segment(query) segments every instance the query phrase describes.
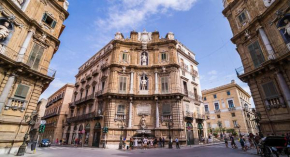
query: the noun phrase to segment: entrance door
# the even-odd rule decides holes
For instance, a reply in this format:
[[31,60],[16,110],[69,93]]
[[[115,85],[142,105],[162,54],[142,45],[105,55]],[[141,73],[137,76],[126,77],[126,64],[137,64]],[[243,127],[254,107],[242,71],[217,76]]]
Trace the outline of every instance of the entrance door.
[[94,148],[95,147],[99,147],[100,140],[101,132],[99,131],[95,131],[94,134],[94,136],[93,140],[94,138],[93,143]]

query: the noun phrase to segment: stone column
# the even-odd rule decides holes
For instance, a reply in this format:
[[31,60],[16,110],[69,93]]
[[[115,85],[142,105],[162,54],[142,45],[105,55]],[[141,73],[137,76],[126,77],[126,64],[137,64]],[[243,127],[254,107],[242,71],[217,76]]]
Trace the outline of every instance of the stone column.
[[35,31],[32,29],[29,30],[24,42],[21,47],[20,51],[19,52],[17,61],[20,62],[24,62],[25,60],[25,53],[31,40],[33,35]]
[[275,59],[274,52],[269,40],[268,37],[267,37],[265,32],[263,28],[262,27],[258,28],[258,30],[259,32],[263,42],[265,46],[269,56],[268,57],[269,61],[271,59]]
[[156,68],[155,73],[155,94],[158,94],[158,72]]
[[21,9],[22,9],[22,10],[24,13],[27,8],[30,2],[30,0],[26,0]]
[[133,89],[134,83],[134,72],[135,71],[131,70],[130,81],[130,89],[129,93],[132,94],[134,93]]
[[156,100],[156,128],[159,128],[160,124],[159,126],[159,107],[158,100]]
[[2,111],[2,109],[4,105],[6,100],[8,97],[10,91],[13,85],[15,79],[15,75],[13,74],[10,75],[12,76],[9,76],[8,80],[4,88],[0,97],[0,114]]
[[283,93],[283,95],[286,100],[286,105],[287,103],[290,108],[290,91],[288,86],[281,72],[277,72],[276,74],[277,76],[278,82],[280,86]]
[[129,115],[128,128],[132,128],[132,98],[130,98],[129,111]]

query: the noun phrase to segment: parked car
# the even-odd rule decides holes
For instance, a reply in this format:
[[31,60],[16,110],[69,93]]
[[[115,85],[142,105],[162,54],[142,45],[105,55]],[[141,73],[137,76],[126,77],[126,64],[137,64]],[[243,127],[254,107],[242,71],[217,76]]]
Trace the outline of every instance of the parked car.
[[51,143],[49,139],[42,139],[41,144],[40,142],[39,147],[50,147],[51,145]]

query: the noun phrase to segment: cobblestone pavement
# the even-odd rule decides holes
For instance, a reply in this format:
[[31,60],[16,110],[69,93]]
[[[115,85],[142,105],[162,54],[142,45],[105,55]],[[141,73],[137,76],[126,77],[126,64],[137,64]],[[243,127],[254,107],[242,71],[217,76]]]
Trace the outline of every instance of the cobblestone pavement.
[[[146,149],[148,150],[139,149],[127,151],[122,150],[122,151],[114,149],[103,149],[99,148],[81,147],[57,147],[57,146],[37,148],[36,153],[37,154],[33,154],[29,149],[25,156],[30,157],[97,157],[95,156],[102,157],[114,157],[118,156],[129,157],[183,157],[223,157],[227,156],[234,157],[259,157],[255,154],[255,150],[250,150],[247,152],[242,151],[241,149],[237,149],[225,148],[224,144],[214,144],[216,145],[198,146],[190,146],[192,147],[186,146],[180,148],[182,149],[174,149],[176,148],[170,149],[166,148]],[[5,156],[15,156],[13,155],[4,155]],[[0,156],[0,157],[4,156],[3,155]]]

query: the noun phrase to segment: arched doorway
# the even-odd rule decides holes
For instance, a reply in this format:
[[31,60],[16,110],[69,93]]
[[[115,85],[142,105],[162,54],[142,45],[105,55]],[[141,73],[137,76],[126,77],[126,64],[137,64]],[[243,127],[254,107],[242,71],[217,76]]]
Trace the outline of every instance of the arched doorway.
[[186,129],[187,133],[186,131],[187,135],[187,145],[193,145],[194,143],[194,142],[193,127],[192,122],[186,122]]
[[85,135],[84,146],[88,146],[89,139],[90,131],[90,124],[87,124],[85,128]]
[[101,132],[101,125],[98,121],[95,125],[94,130],[93,145],[95,147],[99,147]]
[[67,133],[66,131],[66,136],[64,137],[66,137],[65,141],[62,141],[66,144],[68,144],[68,142],[70,134],[71,126],[68,126]]
[[84,129],[82,123],[79,127],[78,133],[79,137],[78,135],[79,142],[80,140],[82,143],[83,139]]
[[199,140],[201,141],[204,136],[203,125],[202,123],[198,123],[198,132]]

